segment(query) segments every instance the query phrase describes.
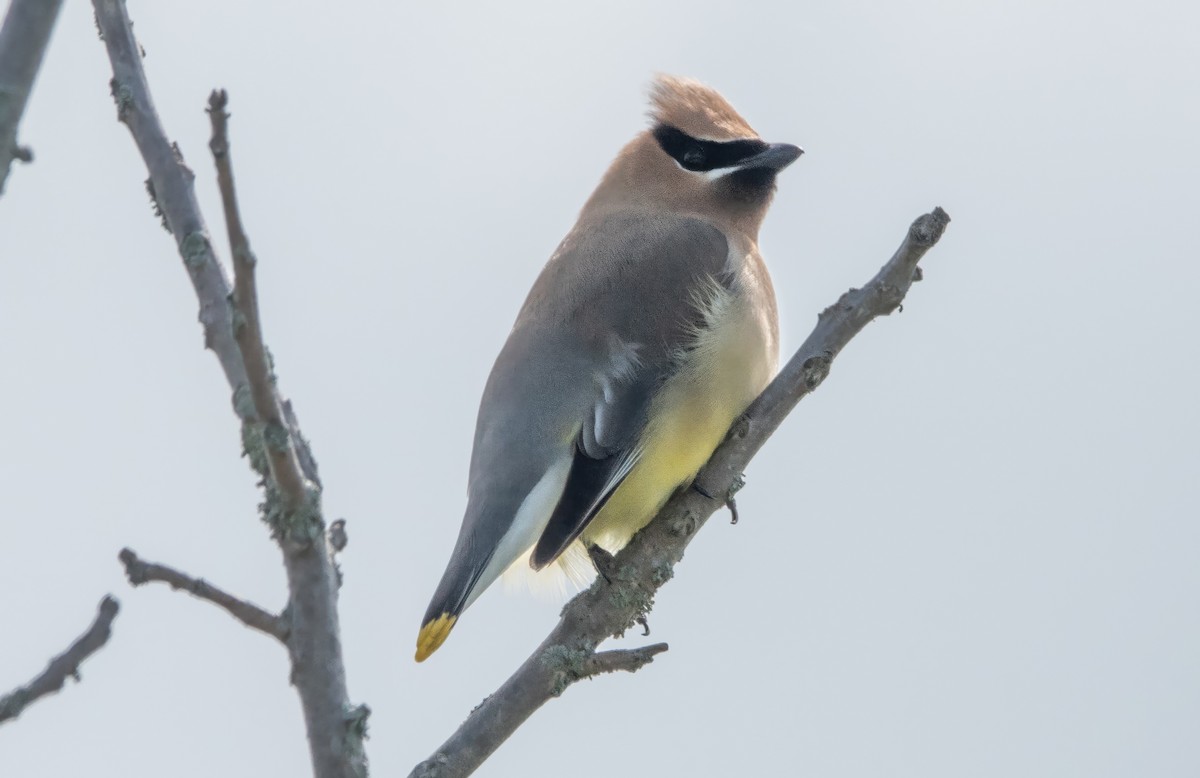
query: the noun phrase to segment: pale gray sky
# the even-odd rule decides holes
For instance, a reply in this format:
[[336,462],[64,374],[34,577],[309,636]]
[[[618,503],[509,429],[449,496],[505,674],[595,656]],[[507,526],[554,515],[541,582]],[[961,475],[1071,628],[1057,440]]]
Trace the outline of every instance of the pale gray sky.
[[[559,606],[493,589],[468,612],[445,647],[424,666],[411,661],[416,630],[460,523],[474,414],[484,378],[527,288],[616,150],[643,124],[644,90],[655,70],[695,76],[718,87],[767,139],[802,144],[809,153],[785,174],[761,239],[780,297],[785,350],[799,345],[820,309],[876,272],[916,215],[942,204],[955,219],[901,314],[870,326],[752,464],[736,528],[718,518],[699,536],[651,615],[652,636],[672,649],[640,674],[584,682],[542,710],[481,769],[480,775],[1115,776],[1200,775],[1200,565],[1196,226],[1200,169],[1200,11],[1186,2],[632,3],[176,2],[131,4],[159,111],[193,167],[211,230],[223,235],[202,107],[212,86],[229,88],[242,207],[258,255],[267,338],[322,468],[328,516],[349,518],[342,611],[351,695],[373,707],[369,752],[375,776],[405,775],[523,660],[554,623]],[[26,680],[89,623],[101,594],[114,592],[124,605],[111,643],[84,667],[84,680],[0,729],[0,773],[6,778],[153,773],[188,776],[304,775],[308,770],[302,725],[283,650],[207,605],[158,587],[130,590],[115,557],[124,544],[275,608],[285,596],[278,554],[255,515],[256,495],[216,360],[202,349],[192,293],[169,238],[150,214],[142,163],[108,96],[109,67],[86,2],[68,0],[21,130],[38,161],[14,171],[0,206],[0,511],[0,691]]]

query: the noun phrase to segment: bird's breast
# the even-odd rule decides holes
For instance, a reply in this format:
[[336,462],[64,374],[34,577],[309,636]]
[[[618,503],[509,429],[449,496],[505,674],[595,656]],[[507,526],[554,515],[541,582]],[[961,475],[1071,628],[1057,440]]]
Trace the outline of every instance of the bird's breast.
[[639,443],[642,453],[637,465],[585,531],[585,539],[616,551],[657,512],[678,486],[691,481],[724,437],[733,422],[769,383],[776,370],[778,352],[774,302],[769,282],[748,269],[739,274],[738,281],[729,288],[714,285],[701,313],[704,325],[696,331],[693,344],[681,354],[680,368],[666,381],[653,400],[647,425]]

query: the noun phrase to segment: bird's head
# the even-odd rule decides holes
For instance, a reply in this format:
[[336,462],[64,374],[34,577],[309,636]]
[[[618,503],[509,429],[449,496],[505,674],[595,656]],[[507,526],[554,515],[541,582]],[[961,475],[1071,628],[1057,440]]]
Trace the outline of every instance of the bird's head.
[[774,193],[777,174],[797,159],[804,151],[796,145],[766,143],[717,91],[695,80],[660,75],[651,88],[650,126],[624,148],[612,165],[592,200],[598,204],[621,207],[633,205],[694,213],[718,222],[731,222],[755,234]]

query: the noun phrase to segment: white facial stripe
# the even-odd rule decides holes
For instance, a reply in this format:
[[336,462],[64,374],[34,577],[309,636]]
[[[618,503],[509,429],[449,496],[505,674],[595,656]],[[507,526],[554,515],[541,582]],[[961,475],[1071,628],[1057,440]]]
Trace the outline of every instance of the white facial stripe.
[[677,160],[673,160],[678,167],[685,172],[702,178],[711,182],[742,169],[745,165],[736,165],[713,169],[706,171],[693,171],[686,168]]
[[697,174],[702,176],[708,181],[714,181],[724,176],[742,169],[744,165],[736,165],[721,168],[717,168],[707,171],[697,172]]

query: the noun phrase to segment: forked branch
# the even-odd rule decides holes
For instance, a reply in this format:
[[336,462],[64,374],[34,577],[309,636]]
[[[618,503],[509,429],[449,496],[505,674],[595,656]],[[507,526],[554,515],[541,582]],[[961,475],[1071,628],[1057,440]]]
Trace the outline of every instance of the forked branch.
[[256,414],[263,426],[263,437],[271,478],[278,485],[285,510],[293,512],[302,509],[308,499],[307,489],[290,431],[284,420],[282,406],[275,389],[274,378],[264,342],[259,311],[255,269],[256,259],[250,247],[237,204],[228,133],[227,92],[215,89],[210,95],[208,111],[213,129],[209,146],[215,162],[234,269],[234,335],[241,353]]
[[[251,460],[265,477],[267,513],[282,547],[290,591],[288,647],[306,721],[316,776],[365,776],[366,764],[362,749],[366,707],[350,708],[347,698],[336,607],[338,579],[324,530],[315,466],[289,407],[278,391],[262,332],[254,274],[254,261],[237,208],[229,150],[226,97],[216,92],[210,102],[214,154],[236,272],[234,308],[227,303],[234,291],[218,261],[192,192],[192,177],[175,146],[167,141],[151,102],[137,47],[122,0],[93,0],[114,70],[113,92],[120,119],[128,125],[149,168],[152,195],[174,237],[197,292],[208,345],[217,353],[234,394],[236,411],[263,446]],[[819,316],[817,327],[776,379],[742,417],[697,479],[698,488],[678,494],[614,560],[615,577],[602,578],[568,604],[557,627],[499,690],[481,704],[431,758],[414,769],[413,776],[464,776],[472,772],[543,703],[581,679],[616,670],[635,671],[666,649],[665,643],[629,650],[596,652],[603,640],[622,633],[643,618],[695,534],[713,512],[726,503],[738,475],[795,404],[824,380],[835,357],[868,322],[897,308],[919,273],[917,262],[938,241],[950,218],[939,208],[915,221],[895,257],[861,290],[852,290]]]
[[292,664],[292,679],[301,700],[316,778],[356,778],[367,774],[363,746],[368,708],[349,704],[341,646],[337,604],[339,577],[325,533],[315,463],[288,403],[280,395],[264,343],[253,274],[253,261],[236,206],[223,95],[210,104],[214,128],[213,151],[229,226],[237,279],[237,295],[231,308],[233,289],[219,261],[194,195],[192,171],[184,164],[178,147],[168,140],[151,99],[140,53],[123,0],[93,0],[97,21],[113,67],[112,90],[120,119],[129,129],[149,170],[148,188],[167,229],[172,233],[198,298],[207,347],[215,351],[231,389],[235,411],[243,422],[243,441],[253,467],[262,476],[266,495],[262,511],[282,549],[289,590],[287,646]]

